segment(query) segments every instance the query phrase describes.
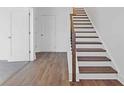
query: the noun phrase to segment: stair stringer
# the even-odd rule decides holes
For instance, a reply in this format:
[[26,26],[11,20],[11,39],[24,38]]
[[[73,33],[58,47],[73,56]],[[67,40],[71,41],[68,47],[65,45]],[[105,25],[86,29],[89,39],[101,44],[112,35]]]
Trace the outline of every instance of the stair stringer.
[[84,8],[85,11],[88,17],[92,24],[92,25],[94,28],[96,32],[99,37],[100,41],[102,42],[104,47],[107,51],[106,52],[109,56],[112,61],[111,60],[112,64],[112,66],[116,71],[117,69],[118,74],[119,72],[119,70],[116,64],[114,59],[111,54],[111,53],[103,40],[101,35],[98,31],[95,25],[94,24],[94,23],[88,14],[87,9]]
[[[76,60],[77,60],[76,63],[76,81],[79,81],[79,79],[118,79],[118,74],[116,73],[108,73],[110,74],[103,73],[97,74],[99,73],[87,74],[88,73],[83,74],[81,73],[80,75],[79,70],[79,68],[80,64],[77,59],[77,54],[76,52]],[[98,32],[90,17],[88,15],[86,10],[85,9],[86,13],[87,16],[91,22],[93,27],[95,27],[93,29],[95,30],[97,35],[98,35],[100,40],[103,44],[101,45],[105,48],[104,49],[108,50],[106,52],[109,58],[112,60],[110,64],[110,62],[106,64],[109,64],[110,66],[118,71],[118,68],[117,68],[113,58],[110,54],[107,47],[106,46],[102,38],[101,37],[100,33]],[[91,65],[91,66],[95,65],[93,66],[98,65],[97,61],[95,64]],[[85,67],[87,64],[86,62]],[[100,63],[99,65],[101,65]]]

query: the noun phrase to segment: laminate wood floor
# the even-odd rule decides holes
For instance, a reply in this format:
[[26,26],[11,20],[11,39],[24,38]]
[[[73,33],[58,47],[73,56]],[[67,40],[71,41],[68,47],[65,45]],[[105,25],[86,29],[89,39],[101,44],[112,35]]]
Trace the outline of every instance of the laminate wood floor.
[[98,86],[102,85],[105,86],[110,85],[108,86],[118,85],[118,86],[122,85],[119,81],[115,80],[84,80],[80,80],[80,82],[74,83],[69,83],[68,78],[68,70],[67,61],[67,57],[66,53],[38,53],[37,55],[37,59],[33,62],[28,63],[25,67],[13,75],[1,85],[8,86],[8,85],[11,86],[70,86],[68,85],[75,86],[87,86],[94,85]]
[[45,85],[43,86],[47,85],[51,86],[58,85],[56,86],[61,85],[69,85],[68,78],[67,60],[66,53],[40,53],[38,54],[37,55],[37,60],[33,62],[31,62],[20,71],[13,76],[5,82],[4,81],[3,85],[12,85],[29,86],[33,85],[40,86]]

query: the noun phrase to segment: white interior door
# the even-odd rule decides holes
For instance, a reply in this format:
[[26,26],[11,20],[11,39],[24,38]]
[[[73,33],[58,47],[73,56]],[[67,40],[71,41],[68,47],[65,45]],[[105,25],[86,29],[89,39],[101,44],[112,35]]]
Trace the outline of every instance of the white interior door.
[[54,19],[56,19],[54,15],[40,15],[39,20],[39,31],[37,33],[37,52],[51,52],[55,51],[56,45],[55,36],[56,38],[56,20]]
[[14,60],[19,61],[29,61],[29,10],[25,8],[16,8],[12,10],[11,17],[11,55],[10,60],[13,61],[13,60],[16,61]]

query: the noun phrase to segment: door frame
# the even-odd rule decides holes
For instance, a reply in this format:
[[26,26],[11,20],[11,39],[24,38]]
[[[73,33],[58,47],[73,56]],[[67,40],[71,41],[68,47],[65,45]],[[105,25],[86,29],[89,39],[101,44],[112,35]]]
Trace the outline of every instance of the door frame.
[[29,62],[32,61],[34,61],[36,59],[35,50],[34,52],[35,45],[34,38],[35,40],[34,36],[35,34],[34,30],[34,26],[33,21],[34,23],[34,19],[33,12],[34,14],[33,9],[32,7],[29,7],[29,52],[30,50],[29,55]]

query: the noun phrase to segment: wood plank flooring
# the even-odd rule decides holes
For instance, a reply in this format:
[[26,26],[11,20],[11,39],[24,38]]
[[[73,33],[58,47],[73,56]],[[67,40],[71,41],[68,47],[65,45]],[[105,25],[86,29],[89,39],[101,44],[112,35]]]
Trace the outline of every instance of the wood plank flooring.
[[37,55],[37,60],[34,62],[29,63],[29,65],[28,65],[22,70],[16,74],[11,78],[6,81],[3,85],[23,85],[25,86],[30,85],[28,86],[33,85],[39,86],[42,85],[40,86],[46,85],[53,86],[57,85],[55,86],[65,85],[69,85],[68,78],[67,60],[66,53],[40,53],[38,54]]
[[37,60],[33,62],[28,63],[26,66],[17,73],[16,73],[10,78],[1,85],[8,86],[6,85],[13,86],[70,86],[68,85],[75,86],[91,86],[89,85],[96,86],[101,86],[99,85],[106,86],[113,86],[117,85],[118,86],[122,85],[119,81],[115,80],[80,80],[80,82],[74,83],[69,83],[68,78],[68,70],[67,61],[67,57],[66,53],[38,53],[37,56]]

